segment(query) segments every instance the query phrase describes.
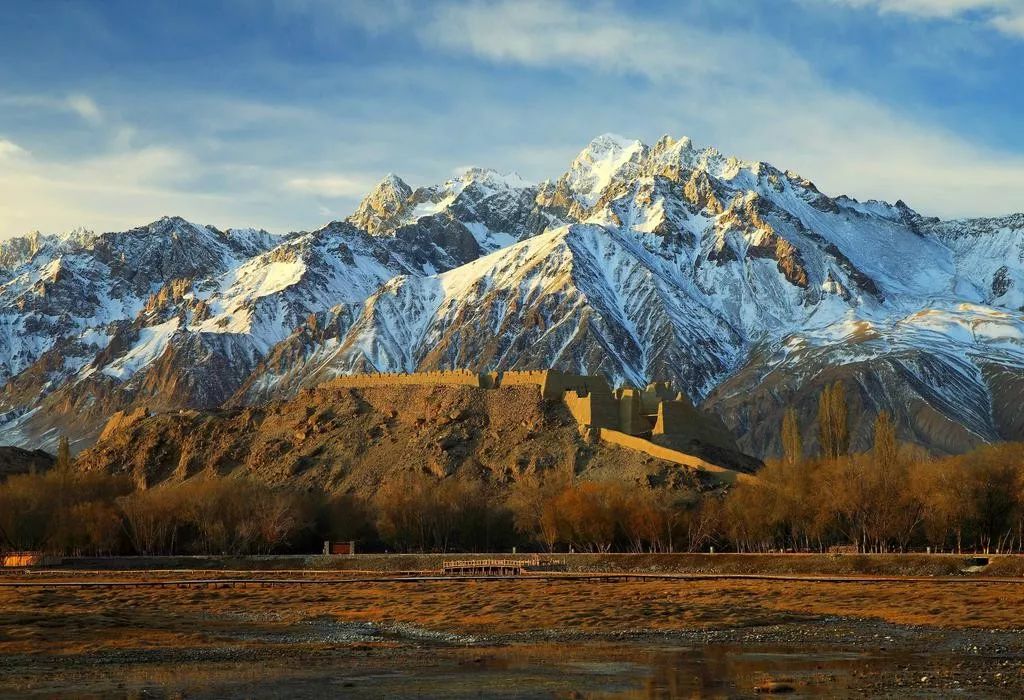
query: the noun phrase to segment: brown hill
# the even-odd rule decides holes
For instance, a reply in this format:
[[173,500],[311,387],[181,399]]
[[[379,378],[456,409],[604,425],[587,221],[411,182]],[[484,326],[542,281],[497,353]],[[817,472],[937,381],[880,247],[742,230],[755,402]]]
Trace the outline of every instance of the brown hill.
[[712,488],[720,484],[714,477],[640,452],[582,438],[576,421],[561,401],[544,399],[536,386],[510,386],[492,390],[468,386],[414,386],[346,387],[335,381],[300,393],[296,398],[257,406],[207,412],[187,411],[149,415],[142,412],[114,416],[96,445],[79,455],[77,467],[131,473],[138,482],[150,485],[166,480],[180,480],[205,472],[236,475],[248,474],[268,483],[293,483],[309,488],[372,494],[380,484],[404,471],[426,471],[440,477],[457,473],[481,477],[493,484],[508,484],[527,474],[547,470],[569,470],[591,479],[616,478],[660,488]]
[[6,446],[0,446],[0,482],[10,476],[33,472],[43,472],[52,467],[55,461],[54,456],[42,450],[27,450],[16,447]]

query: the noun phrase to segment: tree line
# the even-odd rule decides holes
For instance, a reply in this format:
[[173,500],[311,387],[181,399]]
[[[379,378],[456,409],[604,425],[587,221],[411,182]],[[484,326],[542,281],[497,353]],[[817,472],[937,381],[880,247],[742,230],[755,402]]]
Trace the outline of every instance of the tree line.
[[1024,550],[1024,444],[1006,443],[984,446],[964,455],[940,458],[928,454],[922,448],[899,443],[891,416],[883,410],[875,418],[872,448],[865,452],[851,455],[845,390],[841,382],[828,386],[820,396],[817,426],[820,449],[818,455],[805,455],[797,413],[789,408],[781,425],[782,458],[768,461],[756,480],[738,485],[724,500],[723,517],[716,537],[738,551],[825,551],[834,546],[852,546],[863,552],[884,552],[913,550],[1006,552]]
[[1024,550],[1024,444],[994,444],[960,456],[937,458],[914,446],[899,444],[892,418],[883,411],[875,418],[873,446],[864,453],[851,453],[845,388],[838,382],[822,391],[817,418],[818,454],[806,455],[797,412],[788,409],[780,427],[783,456],[768,461],[755,480],[743,481],[724,492],[668,491],[620,481],[589,481],[559,470],[530,474],[501,489],[475,475],[457,474],[440,480],[425,473],[405,473],[383,484],[373,497],[306,492],[244,478],[203,476],[138,490],[127,477],[75,471],[66,442],[61,443],[55,468],[44,473],[14,476],[0,484],[0,547],[77,555],[254,554],[319,551],[323,540],[358,540],[363,551],[507,551],[515,546],[523,550],[608,552],[745,551],[826,551],[839,545],[869,552],[918,550],[1007,552]]
[[414,552],[542,550],[611,551],[658,551],[697,550],[711,540],[714,509],[689,496],[653,491],[618,482],[588,482],[567,475],[529,476],[506,491],[497,491],[478,479],[464,476],[439,480],[427,474],[408,473],[384,484],[369,500],[349,494],[310,493],[242,478],[203,476],[138,490],[127,477],[57,467],[44,473],[13,476],[0,485],[0,549],[38,551],[67,556],[311,553],[319,551],[323,541],[359,540],[362,550]]

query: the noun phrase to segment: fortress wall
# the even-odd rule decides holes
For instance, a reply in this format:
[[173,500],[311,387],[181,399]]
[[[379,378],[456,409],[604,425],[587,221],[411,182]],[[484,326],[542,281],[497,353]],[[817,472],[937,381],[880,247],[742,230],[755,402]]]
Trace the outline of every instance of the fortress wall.
[[713,472],[730,482],[736,479],[752,478],[674,448],[688,444],[693,440],[734,451],[738,450],[733,436],[718,418],[699,412],[685,396],[673,393],[667,383],[650,384],[644,389],[623,388],[612,391],[604,376],[591,377],[546,370],[479,373],[464,370],[410,373],[383,373],[339,376],[330,383],[337,387],[366,388],[395,388],[403,386],[464,386],[486,389],[509,387],[528,387],[540,389],[542,399],[562,401],[582,430],[586,425],[597,439],[690,468]]
[[331,380],[335,386],[358,388],[409,385],[460,385],[491,389],[507,386],[534,386],[539,388],[546,399],[559,400],[566,391],[578,391],[595,394],[611,394],[611,390],[604,376],[594,377],[570,374],[549,370],[534,370],[480,373],[463,370],[446,370],[410,373],[386,373],[343,375]]
[[565,373],[555,370],[534,370],[532,371],[509,371],[500,373],[498,378],[499,386],[524,385],[524,384],[540,386],[544,398],[555,400],[560,399],[568,391],[580,391],[593,394],[602,393],[610,394],[611,390],[604,376],[587,376]]
[[544,398],[560,398],[561,394],[554,396],[550,396],[544,393],[544,387],[551,372],[548,370],[527,370],[525,371],[509,371],[496,373],[496,387],[513,386],[536,386],[540,388],[544,394]]
[[611,397],[611,389],[606,379],[602,376],[587,376],[571,374],[566,374],[559,372],[549,372],[547,379],[543,387],[545,397],[559,398],[567,391],[583,391],[595,396],[606,396]]
[[657,413],[659,402],[672,400],[676,397],[676,393],[667,382],[657,382],[650,384],[639,392],[643,413],[648,414],[653,414]]
[[731,482],[748,476],[703,460],[698,457],[652,443],[646,440],[617,431],[608,429],[600,429],[600,440],[606,443],[642,452],[653,457],[694,469],[700,469],[717,475],[727,481]]
[[652,432],[654,437],[664,435],[680,443],[684,443],[695,440],[732,450],[738,450],[735,439],[721,421],[715,417],[698,411],[689,401],[666,401],[659,405],[655,425]]
[[634,389],[624,389],[617,392],[620,397],[618,401],[618,430],[629,435],[645,434],[652,430],[652,426],[643,409],[641,396],[639,391]]
[[[667,383],[654,383],[642,390],[627,388],[613,392],[603,376],[583,376],[551,370],[537,370],[479,373],[466,370],[445,370],[413,373],[382,373],[339,376],[331,381],[332,386],[356,388],[390,388],[402,386],[464,386],[488,389],[519,386],[537,387],[547,400],[563,400],[579,424],[611,429],[630,435],[645,435],[649,433],[656,439],[661,437],[672,443],[685,444],[694,439],[731,450],[737,450],[734,437],[717,418],[701,413],[684,397],[676,401]],[[120,423],[135,416],[117,416]]]
[[590,395],[584,395],[574,392],[567,392],[562,398],[570,413],[580,426],[589,425],[594,425],[592,417],[592,403]]
[[618,424],[618,411],[616,401],[610,394],[592,393],[584,393],[576,391],[569,391],[564,394],[563,401],[579,425],[591,426],[597,428],[611,428]]
[[371,374],[343,375],[331,380],[332,386],[356,388],[385,387],[417,385],[421,386],[450,385],[481,387],[488,381],[484,375],[464,370],[452,370],[411,373],[383,373]]
[[657,406],[657,416],[653,434],[663,434],[678,435],[688,431],[694,417],[684,404],[666,401]]
[[602,428],[615,428],[618,417],[618,405],[614,398],[610,392],[593,392],[589,395],[592,397],[592,413],[593,425]]

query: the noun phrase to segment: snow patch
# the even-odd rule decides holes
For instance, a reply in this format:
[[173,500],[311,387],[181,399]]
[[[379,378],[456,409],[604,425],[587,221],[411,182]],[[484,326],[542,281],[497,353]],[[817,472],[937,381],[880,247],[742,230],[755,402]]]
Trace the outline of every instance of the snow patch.
[[159,358],[163,353],[180,324],[176,317],[164,323],[144,328],[139,331],[139,338],[133,347],[124,355],[102,369],[102,373],[123,381],[128,379],[140,370]]

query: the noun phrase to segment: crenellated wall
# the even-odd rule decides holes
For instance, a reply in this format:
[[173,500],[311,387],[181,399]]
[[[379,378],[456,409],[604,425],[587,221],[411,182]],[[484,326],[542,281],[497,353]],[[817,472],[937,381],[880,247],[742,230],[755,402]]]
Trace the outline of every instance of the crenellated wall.
[[410,373],[379,373],[342,376],[332,380],[335,386],[356,388],[403,385],[456,385],[492,389],[508,386],[536,386],[541,389],[544,398],[558,401],[566,391],[610,393],[610,388],[605,377],[569,374],[553,370],[533,370],[478,373],[465,370],[448,370]]
[[682,394],[675,392],[667,382],[658,382],[649,384],[645,388],[638,390],[640,398],[643,414],[652,415],[657,413],[659,405],[664,401],[670,401],[681,400]]
[[575,391],[589,393],[611,393],[610,387],[603,376],[590,376],[565,373],[555,370],[528,370],[524,371],[509,371],[498,373],[498,386],[530,385],[540,386],[544,398],[555,400],[562,398],[564,392]]
[[433,385],[442,386],[449,386],[453,385],[492,388],[486,385],[493,383],[490,375],[473,372],[466,370],[450,370],[410,373],[384,373],[349,375],[340,376],[330,381],[333,386],[357,388],[378,387],[386,387],[406,385],[429,386]]
[[612,427],[630,435],[639,435],[650,433],[652,429],[653,421],[648,417],[643,405],[642,396],[640,390],[629,388],[616,390],[619,418],[618,425]]
[[572,391],[567,391],[563,396],[563,401],[579,425],[597,428],[612,428],[619,426],[618,403],[611,393]]

